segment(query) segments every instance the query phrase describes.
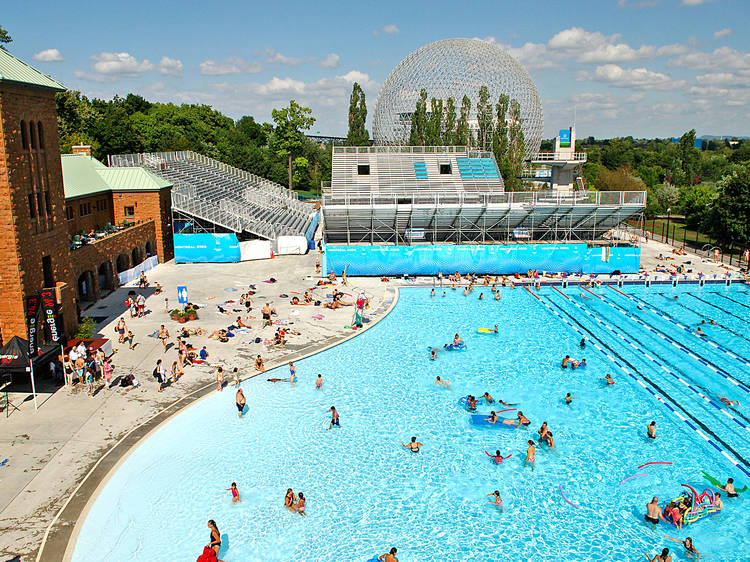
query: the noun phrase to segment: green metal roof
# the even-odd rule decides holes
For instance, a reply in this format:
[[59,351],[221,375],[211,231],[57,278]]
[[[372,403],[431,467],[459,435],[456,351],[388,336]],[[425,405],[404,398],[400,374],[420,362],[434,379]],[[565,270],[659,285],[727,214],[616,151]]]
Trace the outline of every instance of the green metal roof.
[[12,82],[26,84],[58,90],[66,90],[65,86],[50,77],[10,54],[7,50],[0,48],[0,83],[5,82]]
[[109,191],[152,191],[173,186],[170,182],[142,168],[132,167],[115,167],[109,168],[94,158],[83,154],[63,154],[61,159],[63,176],[64,191],[66,199],[86,196]]

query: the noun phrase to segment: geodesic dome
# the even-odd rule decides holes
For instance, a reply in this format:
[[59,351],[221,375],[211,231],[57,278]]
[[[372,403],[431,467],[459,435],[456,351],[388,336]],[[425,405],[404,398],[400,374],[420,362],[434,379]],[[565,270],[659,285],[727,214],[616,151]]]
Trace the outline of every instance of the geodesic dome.
[[394,145],[407,144],[410,132],[411,120],[421,88],[427,91],[429,112],[429,98],[446,99],[453,97],[458,118],[463,95],[467,95],[472,102],[470,118],[476,128],[476,108],[479,90],[484,84],[488,88],[493,111],[500,94],[504,93],[519,102],[525,143],[525,153],[527,158],[536,154],[540,148],[543,125],[543,113],[538,92],[529,74],[521,64],[498,46],[479,39],[447,39],[428,44],[413,52],[397,65],[385,82],[380,92],[376,103],[372,127],[375,144]]

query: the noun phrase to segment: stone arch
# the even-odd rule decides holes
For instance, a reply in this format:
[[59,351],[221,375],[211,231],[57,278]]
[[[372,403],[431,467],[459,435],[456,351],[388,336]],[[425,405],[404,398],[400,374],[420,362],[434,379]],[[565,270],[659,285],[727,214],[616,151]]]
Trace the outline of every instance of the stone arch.
[[77,284],[78,288],[79,301],[96,301],[96,296],[94,284],[94,273],[90,270],[86,270],[79,275]]
[[149,239],[145,244],[145,252],[147,258],[156,254],[156,245],[154,240],[153,239]]
[[128,270],[130,267],[130,257],[127,253],[119,254],[116,260],[116,266],[118,273]]
[[143,260],[143,252],[140,246],[134,246],[131,252],[132,263],[132,267],[139,265]]
[[98,269],[99,287],[100,291],[110,290],[114,288],[113,277],[113,269],[111,261],[107,260],[101,264]]

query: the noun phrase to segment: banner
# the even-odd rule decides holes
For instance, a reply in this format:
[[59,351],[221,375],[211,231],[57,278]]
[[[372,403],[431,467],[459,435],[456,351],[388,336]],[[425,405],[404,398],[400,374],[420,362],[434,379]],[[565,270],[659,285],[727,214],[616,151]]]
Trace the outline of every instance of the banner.
[[37,320],[40,302],[40,298],[39,295],[34,295],[26,297],[27,336],[28,344],[28,351],[29,357],[35,357],[37,354]]
[[559,147],[571,147],[571,129],[564,129],[560,130],[559,141]]
[[61,335],[58,328],[58,308],[54,289],[44,289],[40,292],[40,296],[45,324],[46,324],[50,334],[50,339],[53,344],[61,344]]
[[173,234],[175,263],[218,263],[239,262],[241,257],[240,248],[237,236],[233,233],[200,233],[196,234]]

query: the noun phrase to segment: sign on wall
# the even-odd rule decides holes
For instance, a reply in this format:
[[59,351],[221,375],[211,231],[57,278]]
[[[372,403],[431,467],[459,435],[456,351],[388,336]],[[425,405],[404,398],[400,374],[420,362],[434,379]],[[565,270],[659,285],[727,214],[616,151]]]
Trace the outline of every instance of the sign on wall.
[[26,297],[27,336],[28,344],[28,352],[30,357],[35,357],[37,353],[37,321],[40,299],[39,295],[34,295]]
[[212,262],[216,263],[239,262],[241,256],[239,243],[236,235],[232,233],[222,233],[218,234],[208,233],[200,233],[196,234],[174,234],[175,263],[199,263]]
[[188,294],[187,287],[185,286],[178,286],[177,289],[178,299],[178,303],[181,304],[186,304],[189,302],[188,299]]
[[571,147],[571,129],[561,129],[559,135],[560,147]]

